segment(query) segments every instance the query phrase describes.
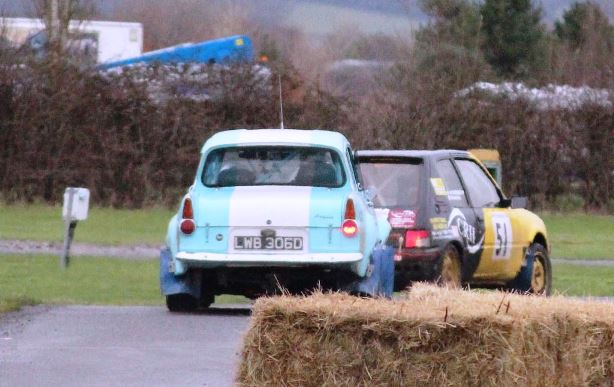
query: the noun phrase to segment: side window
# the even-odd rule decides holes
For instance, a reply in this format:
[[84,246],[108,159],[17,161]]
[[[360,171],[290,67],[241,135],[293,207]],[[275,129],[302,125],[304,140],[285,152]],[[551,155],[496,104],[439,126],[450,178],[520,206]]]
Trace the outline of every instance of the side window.
[[440,176],[443,180],[448,194],[448,198],[452,206],[457,207],[464,208],[468,207],[468,203],[466,197],[463,187],[456,171],[450,160],[441,160],[437,162],[437,169]]
[[478,164],[471,160],[463,159],[457,159],[456,162],[458,166],[460,173],[469,193],[469,196],[474,207],[493,207],[498,204],[501,198],[500,198],[496,188],[490,179]]
[[350,148],[347,148],[346,152],[354,180],[357,185],[359,190],[362,190],[362,183],[358,173],[358,166],[355,161],[353,154],[353,153]]

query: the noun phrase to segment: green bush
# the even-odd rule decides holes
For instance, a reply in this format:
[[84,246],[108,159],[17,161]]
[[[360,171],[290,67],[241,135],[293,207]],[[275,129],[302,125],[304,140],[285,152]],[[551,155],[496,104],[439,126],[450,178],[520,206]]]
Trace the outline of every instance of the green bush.
[[571,193],[567,194],[563,194],[559,195],[555,198],[554,205],[556,210],[563,212],[569,212],[578,211],[584,208],[585,204],[585,200],[580,196],[576,194]]
[[[202,144],[210,136],[221,129],[276,127],[279,123],[279,109],[268,79],[277,79],[276,73],[266,78],[255,65],[187,70],[182,66],[150,66],[144,69],[128,69],[119,74],[93,71],[66,63],[50,63],[30,61],[18,67],[0,66],[0,198],[6,201],[39,201],[58,203],[66,186],[90,187],[92,203],[132,209],[154,204],[174,205],[193,180]],[[288,126],[309,128],[320,127],[336,127],[343,116],[335,102],[328,99],[321,90],[306,85],[291,68],[280,71],[285,94],[296,93],[299,97],[284,100],[285,118]],[[192,98],[178,91],[186,88],[201,98]]]

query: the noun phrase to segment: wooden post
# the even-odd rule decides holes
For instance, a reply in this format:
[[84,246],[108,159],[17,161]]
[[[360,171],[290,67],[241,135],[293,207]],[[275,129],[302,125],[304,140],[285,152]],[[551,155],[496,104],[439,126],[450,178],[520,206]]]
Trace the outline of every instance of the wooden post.
[[69,253],[70,246],[74,235],[74,230],[78,221],[73,220],[72,212],[72,208],[73,200],[76,189],[72,188],[67,188],[68,194],[67,213],[64,219],[65,224],[64,241],[60,264],[63,269],[65,269],[68,267],[70,258]]

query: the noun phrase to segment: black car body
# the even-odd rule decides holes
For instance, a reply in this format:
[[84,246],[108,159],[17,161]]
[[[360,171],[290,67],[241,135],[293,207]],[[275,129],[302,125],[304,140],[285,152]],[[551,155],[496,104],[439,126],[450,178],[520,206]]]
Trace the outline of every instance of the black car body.
[[388,243],[396,247],[395,262],[395,290],[403,289],[416,280],[437,281],[456,286],[467,284],[494,286],[506,285],[518,290],[549,294],[551,285],[551,273],[546,230],[543,222],[538,216],[522,208],[512,208],[513,199],[507,199],[483,165],[470,152],[453,150],[415,151],[385,151],[358,151],[357,156],[363,185],[370,193],[374,207],[388,209],[392,230]]

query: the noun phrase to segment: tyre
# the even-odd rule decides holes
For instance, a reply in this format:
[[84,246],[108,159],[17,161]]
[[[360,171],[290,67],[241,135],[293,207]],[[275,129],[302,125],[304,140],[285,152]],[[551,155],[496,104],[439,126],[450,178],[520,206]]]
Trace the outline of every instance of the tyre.
[[508,284],[508,288],[511,290],[539,295],[543,295],[547,296],[551,294],[552,286],[552,272],[551,263],[547,251],[544,246],[538,243],[532,243],[527,251],[526,261],[526,265],[522,267],[515,279]]
[[462,272],[460,255],[457,249],[452,245],[447,245],[441,254],[436,273],[436,280],[439,285],[450,288],[456,289],[461,287],[462,281]]
[[204,292],[203,292],[199,301],[199,306],[202,308],[209,308],[210,305],[214,303],[215,298],[214,294],[206,291]]
[[198,304],[198,300],[192,296],[188,294],[175,294],[171,295],[166,295],[166,303],[167,307],[170,312],[189,312],[193,311],[197,308]]

